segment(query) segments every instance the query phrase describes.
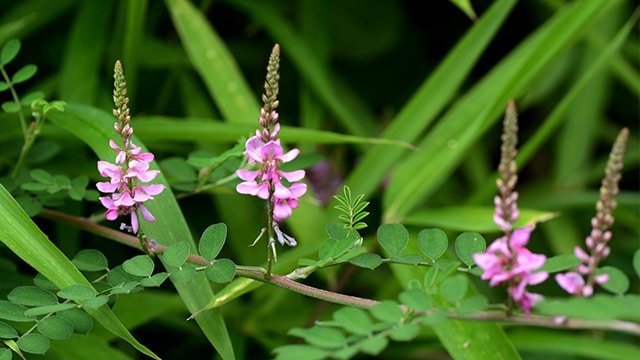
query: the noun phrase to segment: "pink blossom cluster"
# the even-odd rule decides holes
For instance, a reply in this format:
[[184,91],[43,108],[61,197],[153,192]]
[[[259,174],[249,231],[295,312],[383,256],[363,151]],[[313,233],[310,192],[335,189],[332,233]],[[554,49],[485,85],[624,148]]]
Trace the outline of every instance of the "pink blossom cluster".
[[[131,229],[134,234],[138,233],[139,226],[138,211],[146,221],[155,222],[154,216],[144,207],[144,202],[153,199],[153,195],[158,195],[164,190],[165,186],[161,184],[142,185],[153,180],[158,174],[159,170],[149,170],[149,162],[154,160],[153,153],[145,152],[128,139],[131,134],[125,137],[125,144],[124,149],[120,148],[115,141],[110,140],[110,147],[117,152],[115,164],[104,161],[98,161],[98,169],[101,175],[111,179],[107,182],[99,182],[95,185],[102,193],[108,193],[112,195],[98,198],[107,209],[105,216],[110,221],[116,220],[120,212],[124,215],[131,214]],[[115,126],[117,133],[122,133],[116,122]]]
[[[574,250],[575,255],[582,263],[577,268],[577,272],[560,273],[555,275],[556,282],[566,291],[570,294],[577,296],[590,297],[593,293],[593,285],[585,282],[584,276],[592,276],[595,284],[604,284],[610,279],[608,274],[593,275],[599,259],[607,257],[611,249],[602,242],[596,244],[592,236],[588,236],[586,240],[587,247],[593,251],[594,255],[590,256],[580,247],[576,246]],[[608,241],[611,237],[611,233],[607,230],[604,234]]]
[[[264,136],[259,129],[256,135],[247,140],[244,154],[248,159],[249,164],[254,163],[259,166],[259,170],[251,170],[241,169],[236,171],[238,177],[245,181],[237,185],[236,189],[239,193],[251,195],[273,202],[273,211],[271,215],[275,221],[279,222],[291,216],[292,210],[298,207],[299,203],[298,198],[304,194],[307,189],[306,184],[294,182],[301,180],[305,175],[305,170],[286,172],[279,169],[280,165],[296,158],[300,152],[297,148],[284,153],[279,139],[275,139],[279,130],[279,124],[275,124],[267,142],[263,141]],[[288,187],[282,183],[282,177],[290,183]]]
[[530,310],[535,304],[543,299],[543,295],[526,292],[526,286],[539,284],[547,279],[548,273],[544,271],[536,271],[546,262],[546,256],[539,254],[535,254],[526,248],[534,226],[530,225],[522,228],[515,229],[510,235],[506,235],[495,240],[487,249],[485,253],[474,254],[474,259],[478,266],[483,269],[482,280],[490,280],[490,286],[495,286],[502,283],[508,284],[508,292],[512,299],[518,303],[520,307],[526,314],[530,314]]

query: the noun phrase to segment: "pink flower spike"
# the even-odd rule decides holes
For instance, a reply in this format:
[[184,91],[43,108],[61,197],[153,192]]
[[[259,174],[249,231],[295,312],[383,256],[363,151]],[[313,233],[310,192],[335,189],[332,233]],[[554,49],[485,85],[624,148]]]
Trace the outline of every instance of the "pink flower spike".
[[305,170],[298,170],[289,172],[279,171],[279,174],[287,180],[287,181],[292,182],[298,181],[304,178],[305,174]]
[[589,260],[589,256],[581,247],[577,246],[574,249],[574,254],[577,258],[583,262],[587,262]]
[[600,285],[606,283],[609,279],[609,274],[604,273],[604,274],[597,275],[595,278],[595,282]]
[[555,279],[559,286],[569,293],[575,295],[580,293],[585,283],[584,280],[580,274],[573,272],[569,272],[565,274],[560,273],[556,274]]
[[139,207],[140,212],[144,219],[150,222],[154,222],[155,220],[155,218],[148,210],[144,205],[145,204],[141,204]]
[[529,241],[530,236],[534,228],[534,225],[529,225],[523,228],[516,229],[511,236],[510,245],[514,247],[525,247]]

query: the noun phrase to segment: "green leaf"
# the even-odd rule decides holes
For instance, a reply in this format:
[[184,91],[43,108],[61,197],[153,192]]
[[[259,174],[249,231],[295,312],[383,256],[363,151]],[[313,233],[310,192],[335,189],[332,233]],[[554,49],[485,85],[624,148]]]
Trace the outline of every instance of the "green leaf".
[[633,267],[635,271],[637,276],[640,277],[640,249],[635,251],[632,262],[633,262]]
[[274,351],[276,354],[276,360],[290,360],[295,359],[316,360],[320,360],[325,359],[329,356],[329,352],[312,346],[300,345],[287,345],[276,348]]
[[66,287],[60,290],[57,294],[60,298],[67,299],[75,301],[83,301],[89,299],[95,298],[97,294],[95,290],[91,287],[84,285],[78,284],[74,284]]
[[465,315],[470,314],[481,311],[486,307],[487,303],[487,299],[480,295],[475,295],[465,299],[461,302],[459,306],[454,309],[455,312],[460,315]]
[[217,257],[222,249],[226,240],[227,234],[227,226],[223,223],[218,223],[209,226],[202,234],[199,243],[199,251],[201,256],[207,260],[211,261]]
[[387,346],[388,342],[387,338],[383,337],[371,337],[359,343],[359,348],[360,346],[361,351],[367,354],[375,356],[382,352]]
[[317,326],[308,329],[296,328],[291,329],[287,334],[293,336],[301,337],[308,343],[322,348],[333,349],[342,347],[345,342],[345,335],[339,330],[332,328]]
[[[6,348],[0,348],[0,360],[12,360],[12,352],[10,349]],[[7,344],[8,347],[11,345]]]
[[108,261],[105,255],[101,252],[97,250],[93,249],[83,249],[76,254],[72,260],[72,262],[79,270],[84,271],[90,271],[88,272],[107,270],[108,268]]
[[446,252],[448,245],[448,238],[445,232],[440,229],[435,228],[433,229],[427,229],[421,230],[418,234],[418,244],[423,253],[433,261],[437,260]]
[[8,300],[14,303],[27,306],[39,306],[57,304],[58,300],[54,294],[47,290],[33,286],[21,286],[13,289],[7,296]]
[[610,275],[608,281],[600,285],[600,286],[609,291],[615,294],[621,295],[628,291],[630,283],[628,277],[622,271],[617,268],[610,266],[603,266],[605,267],[598,268],[596,272],[597,275],[606,274]]
[[378,237],[378,241],[383,248],[385,250],[393,256],[399,255],[406,247],[408,243],[408,232],[404,226],[400,224],[383,224],[378,229],[377,233]]
[[422,262],[424,262],[425,259],[423,255],[419,254],[401,254],[403,255],[394,256],[390,259],[394,262],[402,264],[412,265],[416,265]]
[[19,322],[25,322],[34,321],[36,317],[27,316],[23,313],[27,310],[27,307],[4,300],[0,300],[0,319]]
[[362,335],[370,334],[373,330],[373,325],[367,313],[363,309],[350,307],[345,307],[340,309],[333,314],[333,319],[346,330],[355,334]]
[[[139,281],[135,280],[121,283],[109,289],[110,294],[114,295],[121,294],[128,294],[132,292],[137,288],[139,289],[138,284],[139,286]],[[148,278],[143,278],[139,280],[148,279],[150,278]]]
[[236,267],[233,261],[226,259],[218,259],[212,264],[206,267],[205,272],[206,277],[212,282],[221,283],[225,283],[231,281],[235,277],[236,271]]
[[59,304],[40,306],[34,307],[29,309],[25,311],[25,316],[37,316],[42,315],[59,312],[60,311],[64,311],[69,309],[76,308],[78,305],[74,303],[63,303]]
[[395,323],[401,320],[402,316],[402,312],[399,306],[399,304],[394,301],[388,300],[384,300],[369,309],[373,317],[384,322],[391,323]]
[[109,296],[105,295],[100,295],[96,297],[84,300],[82,303],[83,307],[86,308],[93,309],[97,309],[106,304],[109,302]]
[[471,267],[475,262],[473,259],[473,254],[478,253],[483,253],[486,249],[486,243],[484,239],[481,234],[473,232],[466,232],[459,235],[456,239],[455,243],[455,247],[456,253],[462,262]]
[[367,253],[357,256],[348,262],[356,266],[365,268],[373,270],[382,264],[382,259],[378,254],[372,253]]
[[401,303],[406,306],[415,310],[422,311],[426,311],[432,309],[432,301],[430,297],[424,290],[417,288],[414,288],[403,291],[398,297]]
[[71,186],[68,191],[69,196],[74,200],[78,201],[82,200],[85,195],[86,191],[86,187],[88,186],[89,182],[89,177],[82,175],[84,176],[78,176],[71,180]]
[[424,288],[428,291],[434,286],[439,270],[438,268],[434,266],[435,267],[429,267],[424,276],[423,285],[424,283]]
[[28,353],[37,354],[44,354],[48,351],[50,346],[50,342],[48,338],[40,334],[35,333],[31,333],[21,337],[17,342],[17,344],[21,350]]
[[61,317],[66,319],[71,322],[74,328],[74,332],[81,334],[86,334],[90,332],[93,327],[93,319],[85,310],[78,308],[73,308],[58,312],[57,315]]
[[27,106],[31,106],[32,102],[38,100],[43,99],[44,97],[44,92],[40,91],[34,91],[22,96],[20,100],[22,105]]
[[16,103],[11,101],[7,101],[7,102],[2,103],[2,110],[7,113],[18,113],[21,109],[20,105]]
[[171,266],[177,267],[181,267],[185,264],[190,253],[190,248],[189,244],[185,241],[181,241],[170,245],[166,248],[165,252],[161,255],[165,263]]
[[72,323],[68,320],[62,317],[58,316],[51,316],[41,320],[38,324],[37,328],[40,333],[45,336],[51,339],[58,340],[62,340],[69,339],[73,333],[74,327]]
[[37,68],[38,67],[32,64],[28,64],[30,65],[26,65],[18,70],[12,77],[11,81],[13,84],[17,84],[28,80],[35,75]]
[[3,46],[0,55],[0,65],[4,66],[10,62],[16,57],[19,52],[21,45],[20,41],[17,39],[11,39]]
[[339,224],[330,224],[326,226],[326,228],[327,234],[333,239],[337,240],[341,240],[346,239],[349,235],[349,230],[344,227],[343,225]]
[[139,276],[146,277],[150,276],[153,272],[155,266],[153,260],[149,256],[145,255],[138,255],[134,257],[125,261],[122,265],[122,269],[128,273],[135,276]]
[[[48,279],[58,288],[63,288],[72,284],[84,284],[90,287],[90,283],[86,279],[63,253],[44,235],[2,185],[0,183],[0,218],[4,220],[0,222],[0,241],[10,250],[41,274]],[[104,327],[129,343],[142,353],[154,358],[158,358],[155,354],[138,342],[134,338],[108,307],[102,307],[98,310],[89,312]],[[76,122],[76,127],[85,128]]]
[[8,89],[9,89],[9,84],[3,81],[0,81],[0,92],[4,91]]
[[176,270],[172,271],[170,275],[170,279],[175,283],[185,283],[193,279],[196,274],[195,268],[194,268],[190,266],[186,266]]
[[439,289],[441,294],[445,299],[451,303],[455,304],[462,300],[467,293],[468,281],[466,275],[459,274],[451,277],[446,278],[440,285]]
[[9,325],[5,323],[0,321],[0,339],[13,339],[18,337],[19,335],[18,333],[14,328]]
[[[107,282],[113,286],[120,286],[123,284],[131,282],[137,283],[145,277],[140,276],[136,276],[129,273],[124,270],[123,265],[118,265],[107,273]],[[145,260],[140,260],[141,262],[145,262]],[[137,255],[140,256],[147,256],[145,255]]]
[[336,245],[339,241],[339,240],[333,238],[329,238],[324,241],[320,246],[318,252],[318,258],[321,260],[326,260],[330,259],[331,254],[332,250]]
[[358,244],[362,241],[359,237],[355,236],[351,236],[346,239],[340,240],[332,247],[329,257],[335,259],[339,258],[351,250],[357,248]]
[[35,169],[31,171],[30,172],[30,177],[34,180],[41,183],[48,184],[53,184],[55,181],[55,177],[47,171],[43,169]]
[[536,271],[546,271],[550,273],[553,273],[567,270],[576,266],[582,262],[573,254],[564,254],[562,255],[558,255],[547,259],[544,265]]
[[402,325],[393,329],[390,335],[390,338],[395,341],[410,341],[414,339],[418,335],[420,330],[420,325],[413,323],[412,323]]
[[163,272],[155,274],[154,275],[148,278],[141,279],[140,281],[140,285],[146,287],[157,287],[161,285],[170,275],[168,272]]
[[448,312],[448,310],[446,309],[433,309],[435,310],[431,312],[424,316],[422,320],[422,324],[429,326],[433,326],[441,323],[446,320]]

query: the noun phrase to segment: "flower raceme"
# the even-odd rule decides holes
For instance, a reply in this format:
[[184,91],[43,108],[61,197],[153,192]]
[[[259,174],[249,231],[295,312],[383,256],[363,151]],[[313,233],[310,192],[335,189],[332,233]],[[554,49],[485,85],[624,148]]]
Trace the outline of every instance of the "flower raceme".
[[105,216],[108,220],[112,221],[116,219],[121,212],[124,216],[130,214],[133,233],[137,233],[139,227],[138,210],[145,220],[153,222],[156,218],[144,207],[144,202],[152,199],[154,195],[160,194],[164,189],[164,185],[160,184],[142,185],[153,180],[158,174],[159,170],[149,170],[149,163],[154,157],[152,153],[141,153],[141,148],[130,142],[131,148],[127,151],[122,151],[112,139],[109,144],[118,153],[115,164],[104,161],[98,161],[98,170],[102,176],[109,177],[110,181],[97,183],[96,187],[103,193],[109,193],[113,195],[98,198],[107,209]]
[[[293,209],[298,207],[298,198],[306,192],[306,184],[293,182],[303,179],[306,171],[300,170],[286,172],[279,169],[280,165],[296,158],[300,152],[297,148],[284,153],[279,139],[263,142],[257,135],[247,139],[245,155],[250,163],[255,163],[261,168],[257,170],[251,170],[241,169],[236,172],[239,178],[245,181],[237,185],[236,190],[240,193],[255,196],[268,201],[272,192],[274,205],[272,217],[275,221],[279,222],[291,216]],[[282,177],[292,184],[288,187],[281,183]],[[271,137],[277,134],[276,128]]]
[[155,179],[159,172],[158,170],[149,170],[149,163],[155,158],[152,153],[142,151],[141,147],[135,145],[131,140],[133,129],[130,124],[130,119],[124,74],[121,63],[117,61],[114,70],[114,100],[116,107],[113,114],[119,119],[114,124],[114,130],[121,137],[123,144],[122,148],[113,140],[109,140],[109,145],[117,154],[114,163],[103,161],[98,161],[98,170],[102,176],[110,178],[109,182],[98,182],[96,186],[100,192],[112,195],[98,198],[107,209],[105,216],[110,221],[116,220],[120,213],[131,216],[131,227],[123,225],[122,229],[127,228],[137,235],[139,227],[139,214],[146,220],[152,222],[156,220],[143,204],[162,192],[166,186],[159,184],[143,185]]
[[503,283],[509,284],[508,293],[519,305],[528,315],[532,306],[543,299],[542,295],[526,292],[526,286],[539,284],[548,278],[548,273],[543,271],[535,272],[546,262],[546,256],[539,254],[535,254],[526,248],[531,233],[534,228],[533,224],[523,228],[515,229],[510,237],[504,236],[497,239],[488,247],[486,252],[473,255],[478,266],[483,269],[482,280],[490,280],[490,287]]

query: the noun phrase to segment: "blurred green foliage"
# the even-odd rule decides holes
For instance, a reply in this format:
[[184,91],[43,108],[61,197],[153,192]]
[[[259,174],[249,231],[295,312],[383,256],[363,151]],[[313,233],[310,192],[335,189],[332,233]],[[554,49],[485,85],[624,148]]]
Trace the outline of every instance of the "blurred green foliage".
[[[551,255],[570,254],[589,232],[600,181],[611,144],[621,127],[629,127],[630,136],[609,257],[604,264],[618,267],[631,277],[631,293],[638,293],[640,285],[631,265],[633,252],[640,246],[639,136],[640,60],[636,2],[630,1],[472,1],[478,19],[475,23],[451,2],[372,1],[128,0],[33,0],[17,1],[0,0],[0,46],[15,37],[23,43],[19,54],[6,68],[13,73],[26,64],[37,64],[38,71],[30,81],[16,85],[19,94],[42,90],[46,98],[66,101],[70,118],[59,115],[44,126],[25,170],[39,168],[71,178],[88,175],[93,183],[99,180],[94,152],[108,154],[107,144],[92,144],[72,127],[89,123],[96,109],[109,113],[112,106],[112,67],[117,58],[124,64],[136,136],[172,171],[171,159],[220,155],[256,127],[268,53],[276,41],[282,48],[279,119],[284,126],[328,131],[365,138],[382,138],[413,144],[416,149],[395,145],[326,140],[308,141],[293,129],[281,131],[284,141],[301,149],[309,164],[323,164],[308,170],[312,189],[286,225],[301,245],[281,252],[274,272],[284,274],[294,269],[299,258],[312,256],[325,239],[325,225],[338,222],[337,214],[327,202],[345,180],[355,195],[363,193],[370,202],[364,246],[374,247],[377,226],[390,222],[404,223],[409,228],[409,246],[416,250],[418,233],[424,227],[442,227],[454,239],[463,223],[467,230],[485,229],[492,204],[499,153],[502,110],[513,97],[520,111],[520,207],[531,211],[560,212],[560,216],[539,225],[530,244],[535,252]],[[485,334],[497,348],[516,347],[524,357],[621,358],[637,350],[631,337],[522,328],[501,329],[496,325],[452,322],[420,332],[411,343],[391,343],[379,358],[440,357],[445,350],[455,357],[483,358],[482,349],[463,347],[469,334]],[[226,285],[212,284],[214,293],[242,295],[220,307],[237,359],[271,358],[275,347],[294,342],[287,331],[329,318],[337,307],[246,280]],[[210,341],[194,321],[185,321],[196,304],[186,305],[169,284],[161,288],[119,297],[113,311],[140,342],[165,359],[217,358]],[[265,256],[263,247],[248,247],[264,225],[263,203],[234,193],[228,183],[197,194],[180,194],[179,205],[194,239],[213,223],[226,222],[229,236],[222,254],[240,265],[262,265]],[[306,281],[313,285],[378,300],[395,299],[413,278],[422,280],[425,272],[404,265],[381,266],[372,272],[347,265],[320,270]],[[47,359],[130,359],[142,356],[100,327],[87,336],[53,342]],[[68,258],[85,248],[99,248],[115,265],[139,253],[64,224],[36,218],[36,222]],[[15,114],[0,113],[0,175],[9,174],[21,146],[21,127]],[[8,248],[0,247],[0,298],[19,285],[30,285],[35,273],[20,264]],[[68,202],[60,210],[86,217],[102,211],[97,203]],[[494,302],[502,300],[500,290],[473,283]],[[562,297],[560,289],[550,280],[536,291]],[[484,232],[488,240],[496,237],[498,228]],[[590,355],[584,348],[611,349]],[[193,177],[172,178],[166,171],[169,184]],[[0,103],[10,100],[8,92],[1,92]],[[220,165],[220,177],[229,170]]]

